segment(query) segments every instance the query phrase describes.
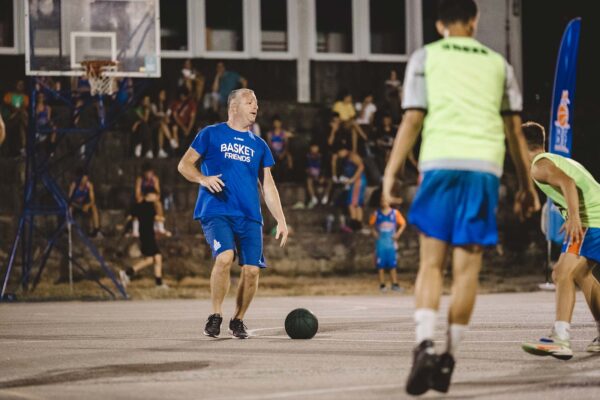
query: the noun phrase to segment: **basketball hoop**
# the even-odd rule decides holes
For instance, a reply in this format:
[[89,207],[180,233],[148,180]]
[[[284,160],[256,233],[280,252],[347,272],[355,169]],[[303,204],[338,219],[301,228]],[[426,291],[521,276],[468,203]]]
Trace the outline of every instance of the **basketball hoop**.
[[88,60],[80,62],[85,70],[85,75],[89,82],[91,95],[112,95],[116,90],[116,81],[114,76],[106,75],[106,72],[117,72],[118,68],[118,64],[116,61],[102,60]]

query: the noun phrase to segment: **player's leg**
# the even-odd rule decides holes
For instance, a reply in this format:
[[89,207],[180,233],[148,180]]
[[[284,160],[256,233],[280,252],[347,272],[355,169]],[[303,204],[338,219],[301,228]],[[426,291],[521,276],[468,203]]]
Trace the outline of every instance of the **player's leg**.
[[378,274],[380,290],[381,292],[385,292],[387,289],[386,290],[385,279],[385,270],[381,267],[378,266]]
[[580,268],[587,267],[587,260],[579,255],[563,252],[554,268],[552,275],[556,287],[555,302],[555,320],[552,331],[549,337],[543,337],[537,342],[527,342],[522,344],[523,350],[531,354],[541,356],[552,356],[559,359],[566,360],[572,358],[573,354],[570,342],[570,324],[576,299],[575,274]]
[[389,270],[392,283],[392,287],[391,285],[392,291],[394,291],[401,292],[402,290],[399,285],[398,281],[396,264]]
[[243,265],[241,269],[240,277],[236,299],[236,310],[233,318],[243,320],[246,312],[249,306],[252,301],[257,290],[259,278],[260,267],[249,265]]
[[[474,307],[478,284],[479,273],[481,268],[483,250],[481,246],[464,246],[454,248],[452,255],[453,271],[452,302],[449,311],[448,319],[449,327],[449,338],[447,350],[449,353],[453,354],[461,339],[462,333],[466,328],[469,322]],[[456,332],[456,335],[452,335],[453,328]]]
[[162,260],[162,256],[159,252],[159,254],[154,255],[153,259],[154,263],[154,269],[155,283],[156,287],[164,289],[168,289],[167,285],[163,283],[162,276],[162,267],[163,265]]
[[211,296],[212,314],[208,317],[204,332],[205,336],[216,337],[220,334],[220,328],[222,321],[222,303],[230,288],[230,272],[234,257],[234,253],[235,245],[233,232],[229,218],[216,216],[205,218],[201,221],[203,231],[207,242],[211,248],[214,260],[215,259],[210,278]]
[[124,270],[119,271],[121,283],[126,287],[129,283],[131,278],[139,271],[153,264],[153,257],[147,257],[147,256],[136,262],[132,267],[128,267]]
[[575,276],[576,283],[580,288],[584,295],[589,308],[594,318],[598,332],[596,338],[587,347],[587,352],[600,352],[600,264],[588,262],[588,265],[583,265],[576,271]]
[[235,239],[238,246],[239,262],[241,266],[241,271],[239,284],[236,299],[236,308],[234,316],[230,322],[230,330],[233,336],[237,338],[244,339],[248,337],[243,319],[257,291],[259,278],[260,269],[266,267],[263,255],[263,248],[262,225],[258,222],[243,218],[234,218]]
[[448,246],[446,242],[420,234],[420,262],[415,287],[416,312],[414,317],[416,325],[416,339],[417,345],[413,352],[413,363],[406,387],[407,393],[415,395],[423,394],[431,387],[434,373],[437,369],[438,359],[435,353],[433,342],[436,321],[442,289],[443,278],[442,272]]
[[234,251],[230,249],[222,252],[217,255],[211,273],[210,281],[212,310],[213,314],[222,315],[222,304],[230,288],[230,273],[234,258]]

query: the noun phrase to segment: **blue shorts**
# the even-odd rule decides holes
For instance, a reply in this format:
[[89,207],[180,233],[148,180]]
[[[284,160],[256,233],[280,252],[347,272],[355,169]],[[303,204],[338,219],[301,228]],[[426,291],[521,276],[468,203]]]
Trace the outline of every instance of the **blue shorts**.
[[397,256],[396,249],[392,247],[392,248],[387,247],[385,248],[376,248],[376,254],[375,252],[376,260],[376,269],[382,269],[389,270],[397,268]]
[[365,175],[361,174],[360,178],[356,182],[351,184],[348,192],[347,205],[352,206],[362,207],[364,204],[364,197],[367,184],[367,180]]
[[600,263],[600,228],[585,228],[582,242],[575,243],[567,242],[563,243],[562,252],[565,253],[569,253],[585,257],[588,260]]
[[201,223],[207,242],[212,250],[213,258],[217,257],[221,253],[227,250],[234,250],[239,258],[239,265],[250,265],[265,268],[266,266],[263,254],[263,236],[261,223],[244,217],[232,216],[210,216],[201,218]]
[[409,222],[414,225],[424,234],[456,246],[470,245],[494,246],[498,240],[496,217],[498,201],[499,179],[494,174],[474,171],[446,170],[432,170],[424,173],[423,178],[412,204],[408,218]]

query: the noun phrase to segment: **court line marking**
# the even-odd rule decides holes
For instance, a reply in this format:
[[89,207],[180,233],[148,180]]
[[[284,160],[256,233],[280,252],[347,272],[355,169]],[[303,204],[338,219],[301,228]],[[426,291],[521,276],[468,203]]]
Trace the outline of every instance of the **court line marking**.
[[[388,340],[366,339],[347,339],[325,338],[321,338],[315,337],[308,340],[315,341],[342,342],[375,343],[408,343],[415,344],[415,340]],[[463,340],[462,343],[522,343],[527,340]],[[293,340],[285,336],[272,336],[263,335],[259,336],[251,336],[251,338],[257,338],[285,340]],[[580,339],[575,340],[571,340],[571,342],[588,342],[591,340]]]
[[377,389],[402,389],[405,385],[389,384],[383,384],[379,385],[369,385],[345,387],[318,389],[308,390],[288,391],[269,394],[255,395],[243,397],[237,397],[238,399],[249,400],[274,399],[283,399],[283,398],[311,396],[336,393],[365,391]]

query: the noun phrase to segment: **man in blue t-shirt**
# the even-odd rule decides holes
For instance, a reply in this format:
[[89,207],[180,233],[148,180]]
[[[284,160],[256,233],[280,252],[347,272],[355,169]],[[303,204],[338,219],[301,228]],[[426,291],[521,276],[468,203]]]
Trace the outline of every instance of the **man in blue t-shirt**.
[[273,157],[265,141],[247,130],[255,121],[258,109],[257,100],[253,91],[248,89],[233,90],[228,98],[228,121],[207,127],[200,131],[178,165],[179,172],[189,181],[200,184],[199,192],[193,219],[200,220],[206,239],[212,250],[215,262],[211,275],[211,295],[213,312],[208,318],[204,334],[213,337],[218,337],[222,320],[222,304],[230,285],[230,269],[236,252],[241,266],[241,272],[235,313],[229,324],[230,331],[234,337],[242,339],[249,337],[242,320],[256,292],[260,268],[266,267],[263,255],[262,226],[259,191],[261,184],[266,204],[277,222],[276,240],[281,237],[281,247],[286,243],[288,231],[278,192],[271,173],[271,168],[274,164]]

